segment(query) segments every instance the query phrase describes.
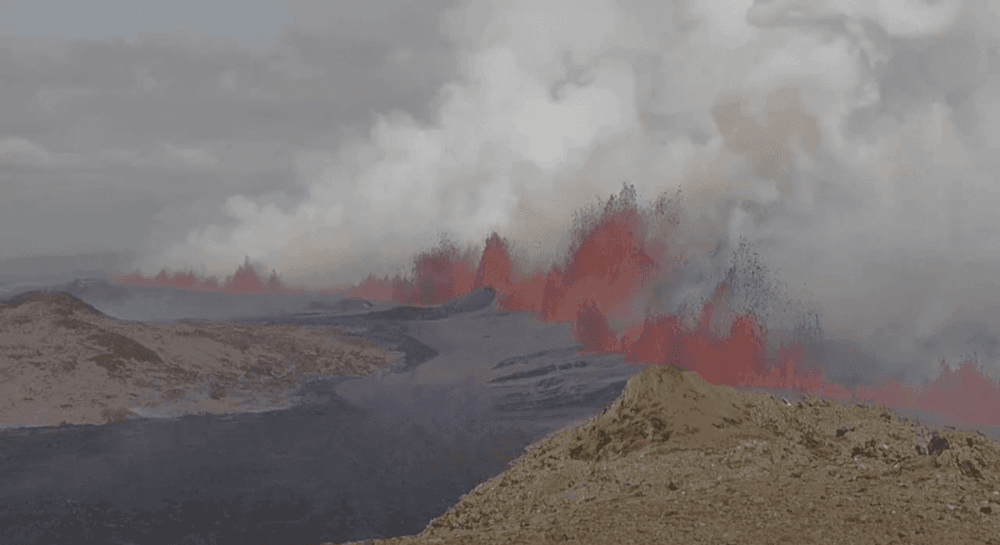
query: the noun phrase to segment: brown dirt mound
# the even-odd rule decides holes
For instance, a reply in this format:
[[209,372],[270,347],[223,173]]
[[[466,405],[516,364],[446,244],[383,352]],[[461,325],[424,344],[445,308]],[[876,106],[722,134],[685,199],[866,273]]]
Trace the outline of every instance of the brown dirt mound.
[[739,407],[734,404],[735,389],[712,386],[697,374],[685,373],[674,367],[656,367],[632,378],[627,384],[621,396],[609,406],[588,426],[573,431],[564,447],[569,458],[584,461],[604,461],[613,460],[650,445],[668,445],[674,449],[696,448],[717,443],[733,435],[739,435],[744,417]]
[[558,432],[534,444],[502,474],[476,487],[417,536],[358,542],[367,544],[582,543],[776,543],[923,543],[1000,544],[1000,447],[983,436],[961,432],[938,432],[901,419],[884,408],[841,404],[812,397],[795,404],[763,394],[743,394],[732,388],[709,385],[695,373],[653,365],[631,379],[620,398],[587,423]]

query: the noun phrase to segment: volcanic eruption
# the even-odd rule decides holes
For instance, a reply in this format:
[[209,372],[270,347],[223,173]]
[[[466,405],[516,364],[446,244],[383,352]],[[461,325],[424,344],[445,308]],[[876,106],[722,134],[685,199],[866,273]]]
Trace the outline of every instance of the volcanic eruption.
[[[924,4],[912,1],[901,11],[851,4],[756,3],[717,9],[715,3],[676,3],[672,8],[594,0],[586,2],[504,3],[467,2],[441,15],[443,36],[454,46],[457,76],[442,87],[427,120],[398,111],[377,115],[369,132],[324,155],[301,202],[287,211],[235,194],[226,201],[227,223],[194,229],[179,243],[150,252],[141,265],[160,274],[148,279],[141,271],[116,279],[125,283],[250,293],[289,290],[293,282],[364,298],[427,306],[457,299],[484,285],[494,287],[502,311],[532,312],[545,322],[571,322],[583,351],[620,354],[637,365],[678,365],[719,384],[776,388],[932,410],[964,423],[1000,424],[1000,393],[986,368],[998,354],[970,354],[996,340],[990,325],[998,315],[991,273],[996,267],[993,135],[998,134],[991,49],[999,19],[986,2]],[[219,272],[241,258],[245,263],[225,281],[166,271],[169,264],[196,263]],[[258,273],[252,262],[271,266],[271,275]]]
[[[127,518],[102,520],[66,505],[54,486],[103,488],[124,509],[188,481],[205,454],[228,476],[226,495],[260,477],[285,487],[284,468],[310,467],[284,497],[344,535],[366,538],[457,505],[432,523],[431,539],[475,540],[459,533],[478,528],[513,542],[581,542],[601,531],[609,542],[779,542],[784,541],[983,542],[1000,534],[1000,448],[987,437],[944,432],[920,436],[880,404],[955,425],[1000,425],[1000,305],[995,278],[1000,267],[1000,154],[1000,0],[444,0],[433,2],[382,1],[358,3],[288,2],[298,14],[271,46],[253,50],[233,42],[169,33],[134,40],[55,42],[7,36],[11,115],[0,148],[0,214],[9,230],[1,247],[23,254],[116,250],[111,280],[144,289],[79,280],[66,287],[107,314],[63,315],[74,300],[50,294],[5,308],[8,424],[74,425],[68,412],[85,407],[83,424],[106,422],[101,430],[60,429],[2,457],[12,479],[0,503],[43,533],[58,526],[39,516],[59,510],[98,532],[139,531]],[[162,426],[206,441],[143,441],[134,432],[186,403],[227,411],[256,379],[289,395],[287,408],[223,418],[187,414]],[[601,410],[605,412],[526,451],[521,462],[457,503],[436,493],[445,479],[459,493],[510,459],[490,445],[543,433]],[[91,463],[76,444],[61,453],[51,444],[88,433],[112,445],[107,484],[70,474]],[[158,511],[189,541],[215,539],[216,525],[244,523],[222,512],[196,535],[173,511]],[[245,519],[284,530],[307,520],[296,516],[258,517],[248,505]],[[115,316],[166,321],[190,315],[232,323],[141,324]],[[331,349],[327,333],[294,333],[304,326],[342,327]],[[464,445],[469,473],[453,468],[454,445]],[[19,540],[17,524],[0,522],[1,542]],[[218,437],[234,438],[231,457],[217,455]],[[26,270],[47,272],[56,261],[25,262]],[[164,404],[131,410],[161,393]]]
[[[535,312],[542,321],[571,321],[582,350],[601,353],[620,353],[635,364],[670,365],[694,371],[713,384],[784,389],[837,399],[850,398],[899,407],[932,410],[964,424],[1000,424],[1000,386],[970,360],[953,372],[942,361],[940,377],[923,385],[905,384],[884,376],[884,385],[860,385],[852,390],[825,379],[822,367],[802,371],[805,344],[814,350],[825,342],[815,311],[798,311],[794,330],[769,330],[766,320],[775,308],[793,307],[773,286],[773,275],[744,240],[732,253],[731,264],[708,298],[692,311],[683,307],[676,313],[652,311],[664,304],[653,304],[684,264],[666,257],[664,238],[650,240],[648,233],[663,233],[651,227],[678,224],[672,201],[664,194],[650,208],[640,210],[634,186],[625,185],[618,196],[611,194],[604,205],[579,214],[573,232],[575,239],[565,260],[546,271],[523,272],[512,260],[508,242],[495,232],[488,237],[477,263],[471,248],[463,251],[444,237],[436,247],[415,256],[411,277],[379,278],[372,276],[345,292],[348,297],[378,299],[411,305],[436,305],[458,299],[482,287],[491,287],[498,294],[500,310]],[[170,278],[164,270],[150,282],[131,276],[116,279],[146,285],[173,285],[179,288],[218,286],[218,282],[198,280],[190,272]],[[247,264],[224,284],[234,290],[265,287]],[[265,288],[284,289],[274,273]],[[609,315],[621,324],[617,331],[609,324]],[[733,299],[740,299],[742,309],[733,309]],[[661,263],[650,257],[650,252],[661,257]]]

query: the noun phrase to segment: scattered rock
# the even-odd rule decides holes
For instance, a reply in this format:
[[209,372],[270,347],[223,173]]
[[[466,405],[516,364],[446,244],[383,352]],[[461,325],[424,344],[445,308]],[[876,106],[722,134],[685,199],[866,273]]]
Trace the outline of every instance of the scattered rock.
[[930,455],[939,455],[945,450],[949,448],[949,444],[947,440],[935,433],[932,438],[928,445],[927,450]]

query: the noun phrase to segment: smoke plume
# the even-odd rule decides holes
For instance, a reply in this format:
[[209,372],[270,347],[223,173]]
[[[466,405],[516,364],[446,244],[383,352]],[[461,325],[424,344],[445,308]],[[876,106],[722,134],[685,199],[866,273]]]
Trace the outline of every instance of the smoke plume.
[[999,316],[994,278],[1000,258],[996,148],[1000,143],[1000,90],[996,73],[1000,2],[983,0],[715,0],[693,1],[467,1],[442,15],[441,30],[453,42],[461,76],[439,90],[433,123],[422,123],[401,112],[379,112],[368,134],[320,157],[303,154],[299,169],[309,174],[305,199],[284,208],[234,194],[225,205],[232,222],[192,231],[183,242],[148,255],[142,270],[190,266],[225,275],[247,257],[276,271],[286,283],[323,287],[409,271],[415,253],[432,245],[443,233],[460,246],[479,244],[495,230],[520,252],[520,263],[551,263],[571,250],[573,213],[633,183],[641,201],[681,189],[676,227],[654,262],[672,258],[677,272],[656,303],[673,312],[687,301],[709,297],[744,240],[756,250],[782,284],[784,301],[804,301],[818,309],[826,334],[862,344],[889,368],[904,362],[914,377],[936,375],[941,357],[953,358],[974,339],[996,340],[987,322]]

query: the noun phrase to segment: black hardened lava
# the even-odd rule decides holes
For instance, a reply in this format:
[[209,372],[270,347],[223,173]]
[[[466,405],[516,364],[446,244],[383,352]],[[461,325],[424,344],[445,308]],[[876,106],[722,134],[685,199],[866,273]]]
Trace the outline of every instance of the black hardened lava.
[[[567,419],[611,401],[625,385],[603,355],[578,356],[575,346],[549,350],[488,364],[505,372],[497,383],[480,385],[463,392],[458,383],[446,383],[436,390],[408,384],[404,375],[438,356],[438,350],[409,335],[413,322],[442,319],[487,308],[494,301],[491,290],[480,290],[461,300],[443,306],[353,314],[305,314],[251,320],[260,323],[291,323],[310,326],[337,326],[404,355],[387,376],[325,378],[307,381],[296,389],[294,407],[269,412],[225,415],[194,415],[165,419],[136,419],[113,425],[18,429],[0,432],[0,544],[32,545],[94,543],[114,545],[289,544],[337,542],[416,534],[481,482],[503,471],[530,443],[553,430],[542,415],[554,408],[575,407]],[[338,385],[354,380],[366,382],[370,399],[349,401],[338,394]]]
[[[351,404],[336,394],[336,386],[350,376],[308,382],[299,389],[300,402],[292,408],[260,413],[224,415],[193,415],[168,419],[138,419],[105,426],[64,426],[56,428],[25,428],[0,432],[0,543],[24,544],[77,543],[152,545],[321,543],[414,534],[479,483],[502,471],[537,436],[516,427],[491,426],[488,414],[457,418],[432,402],[422,403],[420,413],[389,403]],[[284,317],[270,322],[347,326],[378,343],[406,354],[393,373],[405,373],[436,357],[438,351],[407,335],[407,311],[398,313],[319,317]],[[492,300],[492,293],[484,293],[435,309],[419,309],[416,319],[432,319],[486,307]]]
[[399,427],[400,416],[360,411],[332,397],[286,410],[233,416],[203,415],[167,420],[139,420],[108,426],[66,426],[55,431],[48,429],[25,430],[0,436],[4,456],[0,464],[0,543],[35,544],[61,543],[154,544],[266,544],[317,543],[416,533],[476,484],[499,472],[533,438],[516,434],[487,434],[462,443],[448,442],[419,422]]

